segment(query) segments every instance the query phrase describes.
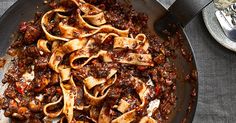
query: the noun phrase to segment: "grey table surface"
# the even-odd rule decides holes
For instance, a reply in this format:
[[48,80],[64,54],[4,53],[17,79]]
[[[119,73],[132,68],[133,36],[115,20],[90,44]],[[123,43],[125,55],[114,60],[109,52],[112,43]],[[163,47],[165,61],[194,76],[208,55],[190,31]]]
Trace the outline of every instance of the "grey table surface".
[[[185,28],[187,34],[194,51],[198,69],[199,75],[199,95],[197,108],[193,123],[232,123],[236,122],[236,74],[236,53],[226,49],[215,41],[208,32],[204,24],[201,14],[200,14],[189,23]],[[17,0],[0,0],[0,17],[13,3]],[[165,4],[163,5],[169,6],[174,0],[159,0]]]

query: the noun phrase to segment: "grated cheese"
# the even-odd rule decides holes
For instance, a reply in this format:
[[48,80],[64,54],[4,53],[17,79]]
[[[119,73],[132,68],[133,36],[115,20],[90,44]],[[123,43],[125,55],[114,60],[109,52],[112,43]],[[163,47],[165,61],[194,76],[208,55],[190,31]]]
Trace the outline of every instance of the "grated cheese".
[[160,102],[160,100],[158,99],[156,99],[154,100],[149,103],[149,107],[147,108],[148,116],[150,116],[151,117],[153,112],[154,112],[155,109],[159,108]]

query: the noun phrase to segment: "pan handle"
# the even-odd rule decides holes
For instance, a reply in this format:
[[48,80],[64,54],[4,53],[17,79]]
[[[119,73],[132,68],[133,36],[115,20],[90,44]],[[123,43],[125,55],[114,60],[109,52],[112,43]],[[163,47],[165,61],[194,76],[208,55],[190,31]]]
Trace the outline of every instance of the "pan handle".
[[204,8],[214,0],[176,0],[170,7],[168,10],[177,17],[177,18],[183,27],[189,23],[187,22],[189,22]]

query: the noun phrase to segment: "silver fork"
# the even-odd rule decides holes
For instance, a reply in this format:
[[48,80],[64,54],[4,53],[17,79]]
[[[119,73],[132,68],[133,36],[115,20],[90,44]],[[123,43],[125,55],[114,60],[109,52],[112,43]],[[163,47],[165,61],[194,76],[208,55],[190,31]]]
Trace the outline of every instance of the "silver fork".
[[236,3],[233,4],[226,8],[222,10],[217,10],[216,13],[215,13],[218,20],[226,36],[230,39],[236,41]]

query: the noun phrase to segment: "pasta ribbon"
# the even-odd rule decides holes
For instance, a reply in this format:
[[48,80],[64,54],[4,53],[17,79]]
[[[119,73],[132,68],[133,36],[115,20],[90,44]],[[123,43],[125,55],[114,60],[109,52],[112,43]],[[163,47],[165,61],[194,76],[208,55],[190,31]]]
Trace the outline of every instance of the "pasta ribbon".
[[55,36],[49,33],[47,29],[48,26],[49,28],[50,24],[50,20],[49,20],[51,16],[55,13],[61,12],[63,13],[68,12],[63,8],[59,8],[49,11],[43,15],[41,22],[41,26],[46,36],[46,38],[50,41],[60,40],[65,41],[69,41],[70,39],[65,38],[57,36]]
[[117,118],[111,121],[113,122],[110,123],[130,123],[135,120],[136,112],[135,108],[134,110],[128,111],[130,112],[125,113]]
[[156,123],[158,122],[151,117],[148,117],[146,116],[142,118],[139,123]]
[[132,53],[128,53],[125,57],[119,58],[118,61],[119,63],[130,64],[136,65],[149,66],[154,66],[153,62],[152,61],[152,56],[149,54],[142,54]]
[[74,103],[75,97],[77,97],[77,89],[73,79],[73,77],[71,77],[68,84],[64,84],[61,80],[60,82],[60,86],[62,89],[64,102],[64,106],[62,110],[63,114],[66,116],[68,123],[70,123],[72,121],[73,117]]
[[47,47],[48,41],[43,39],[39,39],[37,43],[38,50],[39,49],[43,51],[43,52],[50,53],[51,52],[48,47],[48,45]]
[[62,109],[56,112],[50,113],[47,111],[47,108],[50,108],[48,107],[56,105],[61,102],[63,97],[61,97],[55,102],[50,103],[46,104],[43,108],[43,111],[46,116],[50,118],[55,118],[59,116],[62,112]]
[[148,51],[149,45],[149,44],[145,35],[143,34],[139,34],[134,38],[136,39],[124,37],[115,37],[114,40],[114,48],[122,48],[137,49],[141,49],[146,52]]

